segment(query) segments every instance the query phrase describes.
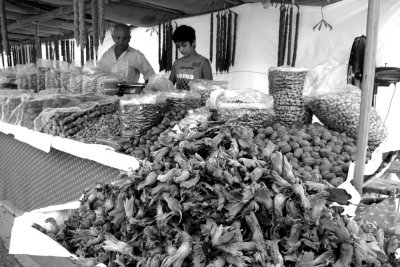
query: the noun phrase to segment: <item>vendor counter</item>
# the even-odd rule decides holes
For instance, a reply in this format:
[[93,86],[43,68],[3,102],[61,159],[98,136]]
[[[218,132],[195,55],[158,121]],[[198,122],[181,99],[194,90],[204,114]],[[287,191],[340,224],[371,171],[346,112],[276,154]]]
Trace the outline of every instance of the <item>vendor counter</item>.
[[4,123],[0,123],[0,199],[7,200],[22,210],[29,211],[34,209],[76,200],[81,196],[84,189],[91,186],[97,182],[110,182],[118,178],[121,170],[128,171],[139,167],[136,158],[115,152],[109,147],[97,145],[85,144],[71,140],[35,132],[22,127]]

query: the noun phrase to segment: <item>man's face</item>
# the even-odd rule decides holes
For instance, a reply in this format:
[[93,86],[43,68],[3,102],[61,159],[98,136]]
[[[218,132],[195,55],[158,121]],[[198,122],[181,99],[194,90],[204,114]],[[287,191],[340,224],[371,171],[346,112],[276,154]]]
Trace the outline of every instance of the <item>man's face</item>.
[[113,33],[112,37],[116,47],[118,49],[124,50],[128,48],[130,40],[130,33],[122,29],[118,29]]
[[177,47],[180,53],[184,56],[188,56],[194,51],[195,41],[193,41],[191,45],[189,41],[184,41],[186,42],[176,42]]

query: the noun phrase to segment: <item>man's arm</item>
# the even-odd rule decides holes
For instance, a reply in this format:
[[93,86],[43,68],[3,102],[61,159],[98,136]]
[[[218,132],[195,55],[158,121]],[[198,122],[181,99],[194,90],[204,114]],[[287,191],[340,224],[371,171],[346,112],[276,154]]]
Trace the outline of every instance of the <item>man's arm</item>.
[[143,75],[144,80],[149,80],[149,78],[155,74],[154,70],[146,58],[142,53],[139,53],[139,56],[137,64],[139,72]]
[[104,52],[100,59],[101,60],[98,60],[97,64],[98,68],[102,69],[107,70],[111,68],[111,64],[109,63],[107,63],[107,55],[108,51],[107,51],[105,52]]

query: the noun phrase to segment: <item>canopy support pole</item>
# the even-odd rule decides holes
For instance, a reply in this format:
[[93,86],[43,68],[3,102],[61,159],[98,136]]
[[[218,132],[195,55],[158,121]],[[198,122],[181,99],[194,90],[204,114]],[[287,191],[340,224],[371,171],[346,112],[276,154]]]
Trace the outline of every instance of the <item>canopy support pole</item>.
[[356,157],[354,175],[354,184],[357,190],[362,194],[362,186],[364,178],[365,163],[369,129],[370,123],[370,113],[373,94],[375,75],[375,68],[378,32],[380,9],[381,0],[369,0],[367,20],[367,34],[366,47],[364,56],[363,77],[361,87],[361,99],[359,123],[359,130],[357,139]]
[[36,23],[34,24],[35,38],[35,42],[36,56],[36,60],[41,58],[42,56],[41,46],[39,34],[38,24]]

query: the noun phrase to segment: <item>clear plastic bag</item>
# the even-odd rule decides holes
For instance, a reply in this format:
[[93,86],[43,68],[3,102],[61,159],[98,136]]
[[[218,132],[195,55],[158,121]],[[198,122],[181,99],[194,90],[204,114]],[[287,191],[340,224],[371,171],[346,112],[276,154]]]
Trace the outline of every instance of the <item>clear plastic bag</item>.
[[211,93],[210,98],[207,102],[208,107],[216,112],[216,119],[221,121],[238,122],[245,124],[247,123],[252,126],[258,125],[261,126],[268,126],[273,124],[275,117],[273,105],[273,98],[271,95],[267,95],[255,90],[250,89],[228,90],[216,90]]
[[69,63],[67,62],[61,62],[60,67],[60,85],[61,89],[67,92],[69,92],[69,86],[71,75],[71,67]]
[[11,68],[0,69],[0,83],[5,84],[11,83],[14,82],[15,84],[16,80],[16,68],[13,68],[9,67]]
[[24,101],[27,101],[31,96],[30,94],[22,93],[12,96],[8,96],[6,101],[3,103],[2,108],[2,114],[1,121],[6,123],[15,124],[17,119],[17,116],[11,116],[16,108]]
[[275,121],[280,123],[286,126],[306,124],[311,123],[311,112],[304,102],[303,95],[305,81],[308,69],[304,68],[284,67],[272,67],[268,69],[269,92],[273,96],[274,102]]
[[115,99],[115,97],[108,97],[98,93],[88,93],[84,94],[77,94],[73,96],[81,102],[100,102],[104,100],[106,101],[109,99]]
[[[332,130],[342,133],[346,133],[347,136],[356,139],[358,135],[359,122],[361,98],[361,90],[355,86],[349,85],[342,87],[331,88],[328,94],[326,88],[320,88],[321,94],[319,93],[317,88],[313,91],[313,95],[308,96],[306,101],[314,114],[322,123]],[[387,136],[387,130],[381,118],[375,109],[373,107],[370,112],[370,122],[368,144],[372,149],[376,148]]]
[[2,119],[3,109],[3,104],[4,106],[6,102],[8,97],[6,96],[1,96],[0,94],[0,120]]
[[60,62],[55,60],[48,60],[43,62],[43,64],[45,68],[45,89],[59,88],[61,87],[60,78],[61,74],[60,69]]
[[[20,98],[22,95],[26,93],[26,92],[22,90],[6,89],[2,89],[4,90],[0,90],[0,121],[7,122],[6,119],[7,118],[10,116],[11,112],[12,112],[12,108],[10,108],[11,111],[7,111],[8,107],[9,108],[6,104],[9,105],[9,103],[7,103],[7,101],[9,97],[14,98]],[[4,114],[3,112],[9,113],[7,114],[9,115],[2,115]],[[17,103],[20,102],[20,100],[16,99]]]
[[69,84],[67,90],[69,92],[73,94],[81,94],[82,92],[82,69],[79,67],[72,67],[71,71]]
[[44,67],[38,67],[37,70],[37,92],[39,92],[46,89],[45,82],[45,78],[46,68]]
[[113,73],[100,72],[97,78],[96,88],[96,92],[103,94],[106,94],[107,89],[108,90],[114,90],[114,91],[118,90],[116,84],[124,81],[123,76],[119,74]]
[[77,105],[80,101],[70,96],[57,94],[55,95],[35,95],[35,97],[22,102],[15,108],[10,116],[10,119],[14,124],[23,126],[29,129],[34,129],[34,121],[44,109],[49,108],[55,108],[73,106]]
[[164,76],[159,74],[155,74],[149,79],[148,83],[144,89],[143,88],[142,93],[147,94],[152,94],[160,92],[179,92],[168,78]]
[[332,60],[330,60],[318,65],[308,71],[305,81],[303,93],[304,97],[309,97],[315,95],[320,95],[332,92],[337,88],[345,87],[347,84],[347,63],[342,61],[342,63]]
[[79,131],[70,138],[86,143],[98,143],[108,145],[102,142],[97,141],[100,140],[104,140],[105,137],[111,137],[120,136],[120,127],[118,111],[103,114],[98,117],[91,120],[83,129]]
[[176,145],[176,143],[186,139],[189,140],[198,133],[198,129],[201,124],[208,122],[211,118],[212,114],[207,107],[202,107],[194,110],[190,110],[186,116],[176,125],[171,129],[167,129],[163,132],[162,132],[158,138],[159,143],[165,146],[172,147]]
[[203,123],[209,121],[212,115],[212,114],[207,107],[201,107],[189,112],[189,114],[179,122],[178,126],[183,132],[187,129],[192,129],[196,128]]
[[158,125],[161,121],[166,110],[166,97],[162,94],[155,94],[149,95],[141,96],[127,100],[121,99],[120,104],[119,112],[121,125],[121,135],[124,137],[139,137],[145,133],[154,126]]
[[184,91],[185,92],[180,92],[176,93],[174,92],[165,94],[168,106],[173,108],[178,107],[184,109],[192,109],[199,108],[201,105],[201,96],[200,94],[196,92]]
[[201,94],[201,102],[200,100],[201,105],[205,105],[206,102],[210,97],[211,92],[218,89],[228,89],[228,86],[229,82],[227,81],[219,81],[200,79],[195,79],[189,82],[190,90],[190,91],[197,92]]
[[17,88],[20,89],[25,90],[29,89],[29,82],[28,77],[26,73],[26,66],[24,65],[17,65],[16,68],[16,80]]
[[39,131],[53,135],[64,137],[71,137],[89,125],[95,119],[104,114],[115,113],[119,105],[119,99],[115,97],[104,97],[96,101],[81,102],[86,98],[79,99],[79,97],[76,99],[80,100],[80,103],[72,107],[62,108],[45,108],[34,121],[34,130]]
[[126,143],[131,139],[127,138],[118,136],[98,136],[94,138],[94,142],[99,144],[106,145],[111,147],[116,151],[121,151]]
[[92,62],[88,62],[84,67],[82,71],[82,93],[89,93],[96,92],[97,83],[97,79],[100,74]]

